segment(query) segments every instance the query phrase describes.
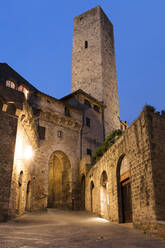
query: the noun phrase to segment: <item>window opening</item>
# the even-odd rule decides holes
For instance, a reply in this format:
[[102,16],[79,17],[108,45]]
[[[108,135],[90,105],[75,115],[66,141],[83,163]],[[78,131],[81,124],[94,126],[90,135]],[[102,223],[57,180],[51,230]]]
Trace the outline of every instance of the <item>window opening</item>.
[[92,156],[92,152],[90,148],[89,150],[87,147],[87,155],[88,155]]
[[38,127],[38,131],[40,140],[44,140],[45,138],[45,129],[46,131],[45,127],[39,126]]
[[89,48],[88,47],[88,41],[85,41],[85,49]]
[[69,116],[71,116],[70,113],[70,109],[66,107],[65,108],[65,116],[71,117]]
[[8,87],[14,89],[16,88],[15,83],[13,81],[7,80],[6,83],[6,87]]
[[84,99],[84,104],[90,108],[91,108],[91,106],[90,102],[86,99]]
[[60,129],[57,133],[57,136],[60,138],[62,138],[62,131]]
[[86,119],[86,124],[89,128],[91,124],[90,125],[90,120],[87,116]]
[[93,107],[95,111],[99,113],[100,111],[99,107],[97,105],[93,105],[95,106]]

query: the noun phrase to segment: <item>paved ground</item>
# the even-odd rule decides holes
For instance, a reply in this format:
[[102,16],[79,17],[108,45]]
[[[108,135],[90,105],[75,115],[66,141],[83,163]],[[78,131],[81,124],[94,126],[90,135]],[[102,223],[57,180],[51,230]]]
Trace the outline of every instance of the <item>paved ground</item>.
[[134,229],[128,226],[123,225],[113,224],[100,218],[94,217],[84,212],[78,212],[54,210],[53,209],[41,214],[25,214],[25,215],[7,223],[0,223],[0,248],[52,248],[56,247],[61,248],[89,248],[87,247],[96,248],[100,247],[103,248],[144,248],[142,247],[151,248],[165,248],[165,241],[158,240],[144,234],[140,231]]

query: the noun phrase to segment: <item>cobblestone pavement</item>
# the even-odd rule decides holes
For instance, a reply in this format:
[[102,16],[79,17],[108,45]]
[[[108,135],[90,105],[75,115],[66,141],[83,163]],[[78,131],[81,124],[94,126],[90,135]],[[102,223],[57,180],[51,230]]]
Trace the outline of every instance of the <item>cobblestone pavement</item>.
[[97,247],[106,248],[144,248],[142,247],[151,248],[165,248],[165,241],[161,241],[132,228],[128,225],[113,224],[103,219],[89,215],[88,213],[82,212],[63,211],[52,209],[44,213],[26,214],[7,223],[0,223],[0,248],[45,248],[52,248],[56,247],[61,248],[65,247],[70,248],[85,248],[89,247],[93,248]]

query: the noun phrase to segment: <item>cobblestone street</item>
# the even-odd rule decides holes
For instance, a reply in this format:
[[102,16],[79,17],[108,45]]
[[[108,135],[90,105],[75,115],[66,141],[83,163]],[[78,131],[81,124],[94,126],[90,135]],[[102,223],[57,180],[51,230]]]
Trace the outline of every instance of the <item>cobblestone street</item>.
[[45,248],[43,247],[51,248],[56,247],[61,248],[65,247],[70,248],[92,247],[93,248],[97,247],[112,248],[144,248],[142,247],[151,248],[165,248],[165,241],[161,241],[132,228],[131,225],[123,225],[113,224],[103,219],[93,216],[92,216],[85,212],[80,212],[64,211],[49,209],[47,212],[31,214],[26,214],[9,222],[0,224],[0,248]]

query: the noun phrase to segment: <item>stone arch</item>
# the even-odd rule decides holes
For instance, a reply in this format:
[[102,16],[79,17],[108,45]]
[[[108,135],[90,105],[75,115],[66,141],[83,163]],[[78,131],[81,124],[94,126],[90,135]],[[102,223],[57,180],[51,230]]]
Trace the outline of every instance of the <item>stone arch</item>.
[[100,213],[102,217],[108,218],[108,208],[109,202],[108,187],[108,179],[107,172],[104,170],[101,175],[100,182],[101,186],[100,184]]
[[130,165],[128,160],[124,153],[123,155],[121,155],[118,161],[117,168],[117,183],[118,201],[118,207],[119,223],[132,222],[132,205],[131,186],[131,182]]
[[91,211],[92,213],[94,209],[93,205],[94,207],[94,191],[93,193],[94,189],[94,183],[95,182],[91,181],[90,186],[90,201]]
[[85,210],[85,175],[83,174],[81,178],[81,209],[84,210]]
[[49,176],[48,197],[48,207],[52,208],[69,209],[67,208],[72,209],[72,174],[71,165],[70,161],[68,157],[64,152],[60,151],[56,151],[51,154],[49,161]]
[[29,180],[27,184],[26,197],[26,205],[25,209],[26,211],[30,211],[31,209],[31,181]]

